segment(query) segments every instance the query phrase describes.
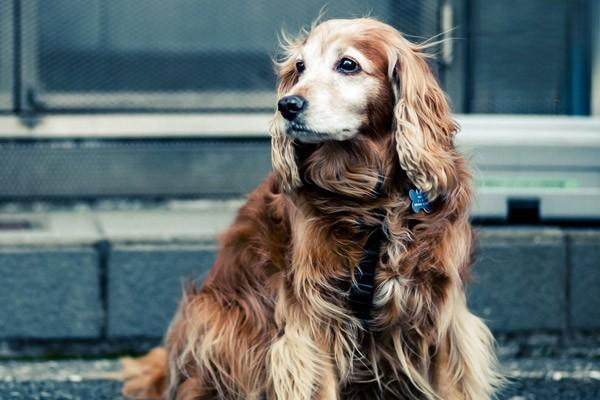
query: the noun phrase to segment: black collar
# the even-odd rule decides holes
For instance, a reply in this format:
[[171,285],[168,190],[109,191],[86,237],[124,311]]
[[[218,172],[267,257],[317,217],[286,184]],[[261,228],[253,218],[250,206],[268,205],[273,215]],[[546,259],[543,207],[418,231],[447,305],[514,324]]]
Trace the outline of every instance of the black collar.
[[355,317],[360,320],[362,327],[366,330],[368,330],[375,288],[375,280],[376,266],[379,260],[379,255],[382,242],[385,237],[384,227],[383,222],[374,227],[376,228],[369,233],[365,247],[365,251],[354,273],[354,278],[350,288],[349,303],[352,311]]

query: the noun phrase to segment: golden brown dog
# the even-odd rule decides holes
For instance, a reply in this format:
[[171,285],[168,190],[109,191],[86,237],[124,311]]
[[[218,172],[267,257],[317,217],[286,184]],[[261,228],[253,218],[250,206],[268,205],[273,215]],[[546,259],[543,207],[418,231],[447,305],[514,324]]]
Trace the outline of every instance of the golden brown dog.
[[[278,399],[282,400],[337,399],[489,399],[499,382],[489,329],[466,307],[464,287],[469,271],[472,237],[468,214],[471,197],[470,178],[465,161],[455,149],[452,139],[457,129],[443,93],[428,66],[422,46],[411,43],[390,26],[373,19],[327,20],[284,46],[285,59],[279,65],[279,110],[271,124],[273,172],[249,197],[230,229],[222,236],[218,258],[199,290],[189,288],[165,338],[165,348],[157,349],[144,358],[127,362],[130,379],[123,390],[130,397],[178,399]],[[374,251],[374,291],[366,320],[357,315],[352,298],[367,247]],[[410,190],[427,193],[430,213],[411,206]],[[380,229],[381,240],[368,240]]]

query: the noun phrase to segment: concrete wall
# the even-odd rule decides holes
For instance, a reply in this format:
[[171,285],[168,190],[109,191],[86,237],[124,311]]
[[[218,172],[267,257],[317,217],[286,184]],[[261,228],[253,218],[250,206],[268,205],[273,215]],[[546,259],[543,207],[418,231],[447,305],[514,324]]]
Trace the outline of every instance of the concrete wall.
[[[191,278],[201,280],[215,259],[215,235],[229,224],[239,202],[201,202],[197,209],[172,211],[114,211],[36,215],[38,227],[30,230],[0,233],[0,275],[3,281],[0,296],[0,340],[24,339],[47,340],[65,339],[112,340],[161,337],[177,305],[184,280]],[[567,333],[577,331],[599,331],[600,324],[600,229],[563,229],[543,227],[484,228],[479,229],[479,250],[468,292],[470,306],[479,315],[484,317],[495,332],[542,332]],[[14,216],[15,221],[28,219],[28,215]]]

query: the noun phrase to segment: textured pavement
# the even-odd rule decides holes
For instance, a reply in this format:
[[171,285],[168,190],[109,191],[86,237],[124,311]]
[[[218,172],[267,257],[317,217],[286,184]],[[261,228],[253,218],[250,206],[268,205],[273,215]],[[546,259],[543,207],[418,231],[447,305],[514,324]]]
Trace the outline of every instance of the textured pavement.
[[[124,399],[119,395],[120,387],[120,381],[87,380],[81,382],[47,381],[0,381],[0,399],[68,400],[93,400]],[[508,387],[497,399],[502,400],[600,400],[600,380],[579,380],[565,379],[557,381],[549,379],[519,379]]]
[[[119,394],[121,383],[107,378],[108,374],[118,369],[118,362],[113,360],[96,360],[94,361],[66,361],[22,362],[8,361],[0,362],[0,399],[71,400],[88,400],[123,399]],[[499,400],[600,400],[600,360],[566,359],[536,358],[534,359],[506,360],[503,364],[510,383],[498,397]]]

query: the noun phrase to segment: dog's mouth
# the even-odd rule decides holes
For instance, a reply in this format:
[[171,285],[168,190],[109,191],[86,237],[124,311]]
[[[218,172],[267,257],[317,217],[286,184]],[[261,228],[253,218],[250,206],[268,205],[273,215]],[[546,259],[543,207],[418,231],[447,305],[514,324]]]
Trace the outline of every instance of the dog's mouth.
[[299,121],[286,121],[286,134],[291,137],[300,141],[310,143],[317,143],[327,141],[344,141],[349,139],[355,135],[352,129],[345,128],[335,132],[325,132],[314,129]]
[[286,133],[290,136],[301,141],[306,142],[314,143],[332,139],[328,133],[323,132],[312,129],[305,124],[301,122],[293,121],[289,121],[286,125]]

